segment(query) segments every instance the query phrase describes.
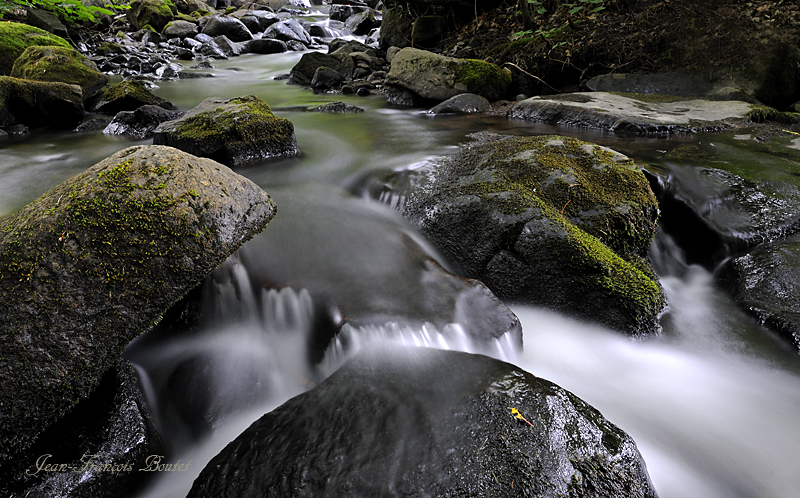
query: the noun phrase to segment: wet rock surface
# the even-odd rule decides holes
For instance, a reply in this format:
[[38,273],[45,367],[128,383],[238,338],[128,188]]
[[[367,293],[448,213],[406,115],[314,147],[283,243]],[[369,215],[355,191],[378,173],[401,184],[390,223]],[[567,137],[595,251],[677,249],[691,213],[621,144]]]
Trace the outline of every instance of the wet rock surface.
[[733,136],[719,135],[697,143],[679,146],[649,160],[647,169],[652,185],[664,212],[662,223],[686,252],[687,259],[711,269],[728,257],[748,250],[764,242],[778,239],[797,232],[800,227],[800,215],[796,208],[800,200],[800,183],[796,180],[800,171],[800,154],[797,149],[776,144],[772,145],[759,143],[748,134]]
[[[87,496],[117,498],[134,496],[140,489],[143,482],[139,470],[148,467],[147,460],[151,455],[165,455],[165,447],[150,417],[133,366],[121,358],[115,366],[106,373],[95,391],[87,398],[78,403],[68,415],[45,431],[38,442],[12,464],[3,467],[0,489],[4,495],[19,496],[53,496],[72,497]],[[38,467],[66,464],[70,470],[59,472],[48,472]]]
[[0,223],[0,259],[5,270],[0,285],[0,314],[5,329],[0,341],[0,355],[5,359],[0,377],[0,422],[0,461],[7,461],[33,444],[42,432],[95,390],[103,374],[115,364],[125,346],[152,325],[161,313],[204,278],[243,242],[262,230],[275,213],[274,204],[263,190],[220,164],[166,147],[140,146],[122,150],[58,186]]
[[760,323],[775,331],[800,352],[800,311],[797,304],[800,300],[800,235],[794,235],[787,238],[763,243],[747,253],[733,258],[724,263],[718,272],[717,277],[721,284],[739,305],[758,319]]
[[152,137],[155,129],[162,123],[168,121],[178,119],[184,115],[184,111],[171,111],[155,105],[145,105],[138,108],[134,111],[123,111],[117,114],[109,124],[104,127],[103,134],[112,135],[124,136],[136,140],[141,140]]
[[658,209],[656,199],[639,167],[629,158],[612,150],[570,138],[555,136],[521,138],[479,133],[476,143],[430,167],[391,173],[370,188],[371,196],[396,206],[456,267],[459,274],[484,281],[501,299],[543,306],[577,315],[635,335],[658,332],[658,316],[666,304],[657,279],[645,257],[655,232]]
[[[188,497],[335,495],[378,496],[390,490],[400,495],[463,496],[553,496],[656,497],[643,461],[632,439],[591,407],[563,389],[506,363],[483,356],[419,348],[369,351],[357,356],[318,387],[293,399],[256,421],[208,464],[194,484]],[[509,407],[515,408],[531,425],[514,416]]]

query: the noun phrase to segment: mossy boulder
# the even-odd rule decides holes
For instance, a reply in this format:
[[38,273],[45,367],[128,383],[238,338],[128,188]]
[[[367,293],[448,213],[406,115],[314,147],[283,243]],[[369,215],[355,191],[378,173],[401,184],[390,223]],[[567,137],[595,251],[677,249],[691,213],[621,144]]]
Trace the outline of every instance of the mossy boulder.
[[659,330],[657,318],[666,304],[659,282],[645,258],[655,232],[659,206],[642,171],[629,158],[609,149],[567,137],[547,136],[521,138],[484,135],[482,141],[428,169],[389,174],[385,185],[373,187],[373,197],[403,199],[401,210],[454,265],[460,274],[481,280],[501,299],[543,306],[591,320],[636,336]]
[[90,107],[92,111],[107,114],[116,114],[123,111],[133,111],[144,105],[155,105],[163,108],[167,110],[176,110],[176,107],[171,103],[163,99],[152,94],[141,82],[135,81],[123,81],[110,87],[96,97]]
[[511,82],[511,72],[493,64],[480,60],[452,58],[413,48],[407,47],[396,53],[391,62],[391,68],[386,78],[386,84],[410,91],[424,99],[438,101],[443,101],[463,93],[474,93],[493,101],[503,98]]
[[39,28],[24,24],[12,22],[0,22],[0,75],[9,75],[13,67],[15,61],[29,46],[58,46],[68,48],[70,47],[69,43],[64,39]]
[[483,356],[459,352],[395,346],[391,349],[373,349],[360,354],[315,388],[296,397],[256,421],[208,463],[192,486],[187,498],[261,496],[339,496],[557,497],[657,498],[644,461],[631,437],[578,397],[560,387],[508,363]]
[[262,230],[274,215],[276,208],[264,190],[218,163],[167,147],[139,146],[122,150],[47,192],[31,204],[0,222],[0,324],[0,407],[0,463],[13,457],[33,443],[40,434],[96,388],[104,372],[113,366],[129,342],[153,325],[167,308],[207,276],[246,240]]
[[293,124],[287,119],[276,117],[265,102],[255,96],[249,95],[231,99],[209,98],[188,112],[180,119],[163,123],[156,128],[153,139],[155,144],[169,145],[196,155],[212,158],[230,166],[235,166],[276,157],[291,157],[298,153]]
[[4,76],[0,76],[0,127],[21,123],[31,126],[48,126],[60,128],[73,128],[83,119],[84,113],[82,88],[78,86],[59,82],[43,82],[26,80]]
[[78,85],[82,88],[84,101],[92,96],[108,83],[108,77],[99,71],[94,63],[73,49],[64,47],[51,47],[33,46],[26,49],[17,59],[12,69],[11,76],[18,78],[41,81],[61,82]]
[[147,26],[159,33],[163,31],[167,24],[174,19],[177,9],[171,1],[167,0],[134,0],[131,4],[126,13],[126,18],[134,30],[146,29]]

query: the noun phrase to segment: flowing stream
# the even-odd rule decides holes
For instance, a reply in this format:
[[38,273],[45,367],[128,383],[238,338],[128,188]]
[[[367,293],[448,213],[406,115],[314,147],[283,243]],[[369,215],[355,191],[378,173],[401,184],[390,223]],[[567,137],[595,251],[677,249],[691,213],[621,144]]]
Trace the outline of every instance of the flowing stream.
[[[506,343],[484,352],[512,362],[577,394],[634,437],[647,463],[653,482],[662,498],[781,498],[796,496],[800,487],[800,416],[800,357],[737,309],[724,294],[715,289],[711,272],[684,262],[681,252],[668,235],[661,232],[650,254],[669,297],[670,311],[663,317],[664,333],[658,338],[635,341],[595,326],[534,308],[513,307],[523,325],[525,349],[517,353]],[[416,110],[390,108],[381,97],[322,96],[273,78],[287,73],[302,54],[293,53],[267,56],[248,55],[215,63],[216,68],[203,70],[214,77],[161,82],[154,92],[187,110],[209,96],[234,97],[253,93],[294,123],[301,156],[238,170],[269,192],[316,189],[335,199],[340,191],[352,189],[375,171],[412,166],[455,151],[474,132],[486,130],[523,135],[560,133],[610,146],[640,160],[656,149],[664,149],[700,138],[652,139],[533,124],[486,116],[428,116]],[[184,496],[206,462],[256,418],[312,385],[299,339],[310,330],[313,302],[306,291],[288,288],[248,294],[248,270],[235,256],[217,271],[203,298],[207,317],[198,336],[177,338],[154,349],[145,342],[131,344],[128,355],[138,369],[153,406],[162,403],[159,373],[197,353],[210,355],[220,369],[207,388],[223,390],[244,378],[257,379],[265,394],[231,392],[233,398],[247,396],[250,403],[237,412],[220,418],[199,435],[186,428],[170,431],[174,460],[192,461],[192,471],[159,476],[142,495],[149,497]],[[139,143],[100,134],[44,133],[0,144],[0,218],[14,212],[51,187],[122,148]],[[348,344],[365,346],[372,341],[396,341],[474,351],[456,328],[411,330],[390,326],[346,331]],[[366,113],[336,115],[285,110],[299,106],[308,107],[339,100],[363,107]],[[331,371],[350,354],[342,347],[327,351],[324,364]],[[403,223],[386,207],[386,223]],[[352,278],[363,274],[357,264],[350,269]],[[378,203],[364,200],[365,210]],[[158,424],[170,423],[156,415]]]

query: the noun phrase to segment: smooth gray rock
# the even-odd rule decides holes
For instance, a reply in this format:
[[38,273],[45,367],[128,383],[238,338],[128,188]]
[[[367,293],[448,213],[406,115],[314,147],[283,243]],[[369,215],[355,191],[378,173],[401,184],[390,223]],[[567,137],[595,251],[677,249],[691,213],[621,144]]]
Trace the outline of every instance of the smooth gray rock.
[[488,100],[480,95],[470,94],[460,94],[449,99],[435,106],[427,112],[431,114],[464,114],[485,112],[490,110],[491,106]]
[[237,42],[249,41],[253,39],[253,35],[243,23],[237,18],[230,16],[213,16],[205,25],[201,32],[212,37],[225,36],[232,41]]
[[4,270],[0,282],[0,359],[0,461],[8,461],[35,442],[40,434],[95,390],[103,374],[116,363],[126,345],[153,324],[169,306],[203,279],[243,243],[264,228],[275,214],[274,204],[264,190],[218,163],[166,147],[140,146],[124,149],[66,181],[0,223],[0,261]]
[[160,123],[180,118],[185,113],[177,110],[170,111],[154,105],[144,105],[133,111],[123,111],[117,114],[109,124],[104,128],[103,133],[109,135],[125,136],[135,140],[141,140],[152,137],[155,129]]
[[183,20],[176,20],[169,23],[165,28],[162,34],[169,39],[176,38],[182,38],[192,37],[199,33],[197,24]]
[[268,38],[272,38],[288,42],[294,41],[299,42],[306,46],[310,45],[314,42],[297,19],[290,19],[270,25],[264,33],[264,37]]
[[654,134],[691,133],[706,131],[718,131],[728,128],[731,122],[745,119],[755,105],[740,101],[718,101],[703,99],[641,95],[621,95],[603,92],[586,92],[534,97],[518,102],[508,111],[507,116],[511,118],[617,131]]
[[340,73],[346,78],[351,77],[355,66],[353,59],[344,54],[325,54],[318,52],[310,52],[303,55],[299,62],[291,69],[288,83],[300,85],[310,85],[317,70],[321,67],[327,67]]

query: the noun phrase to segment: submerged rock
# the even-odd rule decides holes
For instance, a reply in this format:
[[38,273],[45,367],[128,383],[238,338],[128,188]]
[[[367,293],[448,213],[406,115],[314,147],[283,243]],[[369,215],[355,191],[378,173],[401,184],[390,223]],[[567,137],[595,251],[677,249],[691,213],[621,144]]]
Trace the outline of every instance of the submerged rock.
[[298,153],[293,124],[289,120],[275,116],[266,103],[254,96],[250,95],[231,99],[208,98],[177,120],[162,123],[154,132],[154,144],[169,145],[196,155],[212,158],[230,166],[238,166],[248,163],[278,157],[291,157]]
[[60,82],[77,85],[82,88],[84,102],[90,98],[108,83],[108,76],[99,72],[95,63],[91,61],[73,49],[62,47],[44,47],[34,46],[26,49],[15,62],[10,76],[24,79],[42,81]]
[[44,30],[30,25],[12,22],[0,22],[0,75],[9,75],[13,67],[15,61],[29,46],[57,46],[67,48],[71,48],[67,41]]
[[791,344],[796,350],[800,351],[800,310],[797,305],[800,301],[800,235],[794,235],[785,239],[765,242],[746,254],[735,257],[725,262],[718,272],[717,277],[739,305],[758,319],[760,323],[774,330]]
[[482,280],[501,299],[532,304],[571,313],[635,335],[659,331],[658,318],[666,303],[657,278],[645,258],[655,231],[659,206],[641,170],[627,157],[609,149],[567,137],[547,136],[523,138],[480,135],[484,143],[473,145],[429,168],[388,174],[383,184],[372,188],[372,196],[398,205],[399,210],[454,264],[461,275]]
[[[187,497],[296,496],[428,496],[451,497],[474,496],[512,497],[527,496],[601,496],[609,498],[655,498],[657,494],[651,484],[644,461],[632,439],[590,406],[559,386],[534,376],[510,364],[479,355],[419,348],[393,348],[367,351],[353,359],[323,383],[260,418],[211,460],[196,480]],[[528,422],[515,417],[512,407]]]
[[262,230],[275,213],[274,204],[263,190],[218,163],[165,147],[143,146],[124,149],[63,183],[0,223],[0,320],[3,324],[0,352],[0,461],[8,460],[31,445],[42,432],[95,390],[103,374],[114,365],[126,345],[149,327],[173,303],[204,278],[243,242]]
[[[147,459],[152,455],[164,455],[166,451],[150,417],[133,366],[121,358],[115,366],[106,373],[93,393],[75,406],[69,414],[45,431],[35,445],[11,464],[14,469],[6,468],[0,489],[4,496],[45,496],[77,497],[84,496],[118,498],[133,496],[143,482],[138,470],[147,467]],[[66,464],[71,470],[58,472],[36,471],[36,462],[46,464]]]
[[81,86],[57,82],[41,82],[8,77],[0,75],[0,126],[4,127],[14,124],[20,123],[32,126],[48,126],[64,128],[74,128],[84,117],[83,94]]
[[391,60],[391,68],[386,78],[386,84],[398,87],[412,92],[424,99],[442,101],[463,93],[474,93],[493,101],[501,99],[505,94],[511,82],[511,73],[490,63],[478,60],[452,58],[409,47],[398,51]]
[[618,94],[602,92],[586,92],[532,97],[514,104],[506,115],[510,118],[616,131],[649,134],[692,133],[704,131],[718,131],[728,128],[732,122],[744,120],[756,105],[740,101],[726,101],[658,95],[628,94]]

